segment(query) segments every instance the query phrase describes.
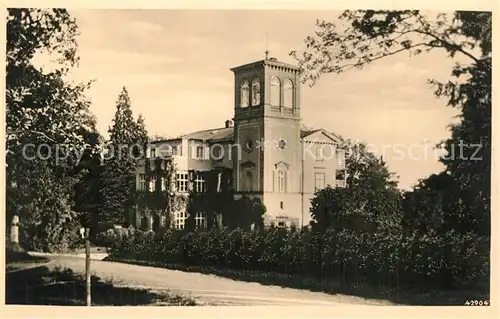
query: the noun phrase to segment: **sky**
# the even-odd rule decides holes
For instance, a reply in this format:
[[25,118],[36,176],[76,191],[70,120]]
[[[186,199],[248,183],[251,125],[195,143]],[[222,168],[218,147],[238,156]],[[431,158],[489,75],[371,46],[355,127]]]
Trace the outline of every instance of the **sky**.
[[[69,10],[75,18],[81,33],[78,39],[80,66],[72,71],[70,78],[77,81],[96,80],[88,93],[100,132],[106,136],[116,109],[116,100],[123,86],[128,90],[134,115],[143,114],[149,135],[175,136],[198,130],[220,127],[233,116],[234,93],[232,67],[263,59],[267,41],[270,55],[283,62],[295,63],[288,53],[292,50],[303,50],[305,37],[313,34],[316,19],[334,20],[340,12],[328,11],[259,11],[241,10],[202,11],[186,10],[78,10]],[[376,155],[383,155],[391,171],[398,175],[400,188],[408,188],[420,179],[443,169],[431,147],[451,135],[447,127],[458,113],[446,105],[446,99],[436,99],[426,79],[449,80],[453,61],[437,52],[414,57],[403,54],[380,60],[361,70],[352,70],[341,75],[329,75],[322,77],[314,87],[301,85],[301,114],[304,124],[316,128],[324,128],[346,138],[367,142]]]

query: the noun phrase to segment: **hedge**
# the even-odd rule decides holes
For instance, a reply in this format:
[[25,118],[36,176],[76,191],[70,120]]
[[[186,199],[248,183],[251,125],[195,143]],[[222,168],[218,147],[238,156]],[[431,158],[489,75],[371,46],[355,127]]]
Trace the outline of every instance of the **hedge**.
[[195,266],[211,266],[244,270],[252,270],[309,276],[320,278],[335,278],[346,282],[360,280],[391,286],[400,285],[421,286],[425,287],[436,286],[449,288],[473,284],[479,281],[488,283],[489,267],[489,247],[487,239],[479,237],[473,233],[461,234],[451,231],[441,235],[432,236],[404,237],[397,235],[360,233],[347,229],[336,231],[317,232],[305,229],[298,231],[290,231],[274,228],[261,231],[225,230],[211,230],[183,231],[170,229],[159,233],[135,231],[125,236],[119,236],[111,248],[111,258],[174,263]]

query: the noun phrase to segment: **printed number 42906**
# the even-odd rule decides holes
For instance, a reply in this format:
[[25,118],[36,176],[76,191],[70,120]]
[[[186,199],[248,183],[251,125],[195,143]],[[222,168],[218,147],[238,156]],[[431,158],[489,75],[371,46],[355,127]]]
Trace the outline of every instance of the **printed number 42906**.
[[489,306],[489,301],[485,300],[467,300],[465,303],[465,305],[470,306]]

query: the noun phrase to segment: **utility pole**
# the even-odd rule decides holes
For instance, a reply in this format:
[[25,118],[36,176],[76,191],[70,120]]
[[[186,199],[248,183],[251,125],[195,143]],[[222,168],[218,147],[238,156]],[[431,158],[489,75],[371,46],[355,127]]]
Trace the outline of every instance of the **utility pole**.
[[85,243],[86,257],[85,261],[86,281],[86,304],[87,306],[91,306],[91,284],[90,263],[90,238],[89,234],[90,232],[90,228],[80,228],[80,233],[83,239],[85,239]]

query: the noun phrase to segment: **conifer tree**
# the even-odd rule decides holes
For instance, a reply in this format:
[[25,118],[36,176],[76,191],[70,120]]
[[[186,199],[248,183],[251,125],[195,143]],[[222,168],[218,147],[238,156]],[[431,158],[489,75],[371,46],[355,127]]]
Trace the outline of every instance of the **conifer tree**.
[[143,118],[141,117],[135,122],[131,108],[131,102],[127,90],[124,86],[118,97],[116,104],[116,111],[112,126],[108,130],[110,136],[107,146],[107,150],[104,161],[103,184],[103,204],[101,222],[123,224],[130,224],[130,217],[135,191],[135,170],[138,159],[144,155],[145,148],[147,141],[147,134]]

